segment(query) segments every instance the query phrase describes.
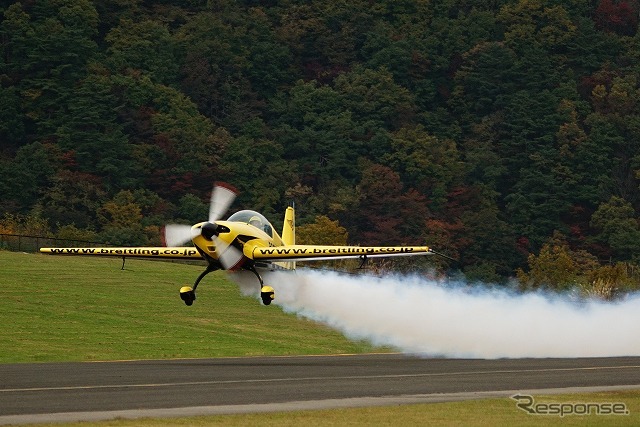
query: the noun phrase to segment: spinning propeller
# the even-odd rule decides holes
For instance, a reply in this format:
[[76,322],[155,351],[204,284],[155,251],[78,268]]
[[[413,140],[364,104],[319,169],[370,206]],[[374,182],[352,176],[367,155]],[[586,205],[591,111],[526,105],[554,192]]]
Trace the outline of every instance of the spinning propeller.
[[236,191],[231,186],[221,183],[216,183],[211,195],[209,214],[209,220],[200,227],[178,224],[170,224],[165,226],[165,241],[167,246],[181,246],[196,237],[200,235],[213,242],[217,259],[226,270],[232,268],[242,259],[243,255],[241,251],[218,236],[223,231],[220,225],[216,223],[226,212],[236,197]]

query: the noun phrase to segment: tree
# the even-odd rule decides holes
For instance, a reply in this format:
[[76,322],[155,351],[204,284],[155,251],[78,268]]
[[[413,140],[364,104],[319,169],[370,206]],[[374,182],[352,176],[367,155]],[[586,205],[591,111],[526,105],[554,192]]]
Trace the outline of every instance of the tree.
[[567,181],[563,180],[558,176],[553,163],[541,155],[534,155],[531,167],[521,172],[520,180],[515,185],[512,193],[508,195],[503,199],[507,202],[506,209],[515,230],[522,236],[526,236],[536,250],[553,231],[564,228],[561,221],[565,214],[569,212],[570,206],[568,199]]
[[110,69],[117,73],[127,74],[142,73],[148,75],[153,82],[168,85],[175,84],[177,80],[179,65],[176,54],[177,46],[167,27],[160,22],[147,19],[136,22],[129,18],[120,19],[119,24],[108,33],[104,40],[109,43],[106,61]]
[[370,162],[363,164],[362,178],[358,185],[360,197],[358,205],[355,212],[345,213],[347,217],[351,216],[352,228],[356,230],[355,235],[356,241],[366,245],[393,244],[423,244],[422,238],[428,213],[424,196],[412,189],[405,190],[398,174],[388,167]]
[[140,225],[142,217],[141,207],[137,204],[132,192],[124,190],[117,193],[114,198],[107,202],[98,210],[99,220],[105,227],[122,228],[133,228]]
[[[525,273],[522,269],[517,271],[518,280],[525,289],[532,289],[545,288],[555,290],[563,290],[578,286],[581,280],[580,276],[582,272],[566,242],[561,235],[556,234],[553,239],[544,244],[541,249],[539,255],[530,254],[528,258],[529,272]],[[597,263],[591,258],[588,263],[593,267]]]
[[278,118],[274,120],[275,131],[279,140],[286,149],[284,153],[285,158],[298,164],[303,183],[308,183],[317,189],[326,187],[331,181],[338,180],[353,182],[357,175],[353,161],[363,155],[365,151],[363,141],[355,136],[359,131],[358,125],[354,122],[352,113],[344,105],[344,96],[332,88],[314,81],[307,83],[300,81],[289,92],[287,96],[274,102],[272,106],[273,112]]
[[68,97],[67,106],[68,119],[58,125],[55,133],[58,139],[58,146],[66,152],[72,152],[79,171],[92,174],[102,178],[104,186],[108,191],[117,188],[131,188],[135,183],[131,147],[123,127],[117,120],[118,100],[114,94],[111,81],[99,72],[104,70],[98,70],[77,83],[76,90]]
[[0,161],[0,191],[2,195],[0,209],[5,212],[27,213],[37,200],[45,194],[45,189],[52,183],[52,179],[62,166],[61,153],[58,147],[52,144],[43,144],[39,142],[24,145],[18,150],[11,162]]
[[300,244],[321,245],[347,245],[348,239],[348,233],[346,229],[340,225],[338,221],[333,221],[326,216],[321,215],[316,217],[313,223],[302,225],[296,227],[296,243]]
[[375,133],[378,128],[391,131],[401,128],[402,124],[410,120],[415,112],[415,107],[412,95],[407,89],[395,83],[392,74],[384,67],[375,70],[356,66],[352,71],[339,75],[335,80],[334,89],[342,95],[344,101],[343,108],[353,112],[354,120],[365,132]]
[[[598,169],[600,181],[609,182],[608,193],[597,201],[602,201],[610,194],[616,194],[629,200],[636,206],[640,206],[640,195],[638,191],[639,182],[634,171],[638,160],[638,156],[640,132],[640,109],[637,100],[640,94],[638,73],[632,72],[627,75],[612,77],[608,84],[595,86],[592,93],[592,102],[596,111],[587,117],[587,123],[593,126],[590,136],[597,137],[599,143],[604,145],[597,150],[611,156],[607,159],[602,159],[604,165],[599,165]],[[605,165],[610,168],[605,170]]]
[[[417,41],[417,46],[421,55],[425,58],[428,65],[428,71],[425,77],[416,89],[419,94],[427,97],[416,100],[426,114],[432,114],[437,110],[437,106],[444,106],[451,96],[453,83],[452,78],[462,65],[465,52],[469,52],[476,46],[487,42],[501,40],[502,27],[496,24],[495,12],[486,12],[485,9],[496,8],[496,2],[479,6],[469,2],[462,4],[456,0],[439,2],[430,6],[433,17],[427,20],[416,20],[411,28],[411,33]],[[428,33],[423,30],[426,24],[429,29]]]
[[195,101],[201,113],[217,124],[237,131],[245,122],[257,117],[264,105],[256,92],[256,88],[265,96],[272,95],[275,83],[272,78],[288,78],[287,62],[289,58],[287,49],[275,41],[267,18],[258,10],[251,9],[249,15],[244,8],[235,5],[215,11],[203,11],[195,14],[177,31],[176,38],[184,55],[181,84],[183,91]]
[[117,75],[111,77],[114,92],[120,96],[119,120],[124,122],[124,128],[127,135],[136,146],[128,146],[139,170],[136,175],[146,184],[148,188],[161,196],[175,202],[187,192],[195,192],[197,196],[203,196],[210,191],[212,182],[220,176],[219,162],[223,152],[231,137],[224,128],[217,128],[206,118],[199,113],[196,105],[180,91],[167,86],[155,83],[147,76],[134,77]]
[[189,193],[182,196],[179,202],[177,215],[180,220],[184,219],[186,221],[190,223],[195,223],[201,221],[206,218],[208,218],[209,206],[199,198],[192,194]]
[[90,228],[86,229],[78,229],[75,225],[69,224],[68,225],[60,226],[55,234],[56,239],[69,240],[74,241],[95,242],[97,238],[97,234],[94,230]]
[[85,64],[97,53],[97,45],[93,39],[97,35],[98,15],[91,1],[85,0],[45,0],[34,3],[14,3],[5,10],[5,19],[2,23],[1,30],[8,38],[8,44],[5,48],[9,59],[6,64],[11,76],[17,78],[25,78],[33,84],[40,79],[53,79],[61,83],[71,83],[77,77],[82,75]]
[[98,16],[93,3],[87,0],[72,1],[68,0],[44,0],[32,3],[15,3],[7,8],[4,14],[5,18],[0,25],[0,31],[7,42],[4,47],[4,74],[9,77],[9,81],[18,87],[24,103],[23,112],[29,119],[28,128],[36,127],[41,135],[54,132],[57,127],[66,120],[66,99],[71,94],[77,80],[86,74],[86,64],[96,56],[98,47],[94,39],[97,33]]
[[489,187],[479,186],[454,188],[454,193],[448,196],[448,204],[440,216],[444,218],[457,219],[462,225],[457,227],[461,234],[452,235],[453,250],[459,253],[460,264],[468,278],[479,280],[499,281],[511,275],[514,267],[522,264],[526,258],[516,249],[516,234],[498,205],[499,195]]
[[63,169],[52,177],[52,182],[34,208],[34,210],[39,212],[53,224],[65,225],[72,224],[79,228],[95,227],[98,223],[96,213],[106,194],[101,185],[101,180],[95,176],[85,173],[69,171]]
[[441,140],[428,133],[421,124],[413,128],[403,128],[391,134],[391,151],[382,157],[393,170],[399,173],[404,183],[414,188],[429,199],[429,206],[432,211],[437,211],[444,206],[449,189],[459,180],[463,170],[461,160],[455,142],[451,140]]
[[113,198],[102,205],[98,210],[98,217],[103,229],[100,234],[100,238],[109,243],[117,245],[143,245],[147,244],[148,240],[141,223],[143,217],[141,208],[137,203],[132,192],[124,190],[116,194]]
[[505,25],[504,38],[508,45],[522,48],[528,45],[538,45],[544,48],[559,53],[572,38],[576,28],[565,8],[559,5],[550,5],[541,0],[520,0],[515,3],[504,5],[498,14],[498,21]]
[[247,10],[247,19],[242,21],[247,23],[248,27],[242,41],[248,46],[248,61],[246,73],[252,90],[256,92],[258,99],[267,100],[274,96],[283,85],[289,85],[295,81],[296,76],[290,65],[293,59],[289,48],[278,39],[274,26],[266,12],[260,6]]
[[6,212],[0,220],[0,233],[13,234],[17,234],[33,236],[50,236],[50,227],[48,221],[36,214],[22,215],[13,215]]
[[624,142],[610,122],[600,115],[592,114],[584,121],[588,129],[584,139],[573,148],[573,155],[572,168],[577,184],[573,193],[575,200],[587,206],[592,212],[599,203],[613,191],[614,183],[611,172],[615,166],[614,148]]
[[514,92],[518,83],[518,79],[514,69],[517,58],[515,53],[502,42],[485,42],[477,45],[462,56],[462,64],[456,73],[454,79],[456,85],[453,91],[452,98],[449,102],[452,107],[465,118],[469,115],[469,120],[474,121],[504,108],[509,95]]
[[595,256],[583,250],[572,250],[562,235],[556,233],[542,248],[538,256],[530,254],[528,261],[529,265],[529,273],[519,269],[517,275],[521,286],[526,289],[532,289],[543,288],[560,291],[574,288],[581,291],[586,297],[597,297],[605,299],[612,299],[622,291],[637,288],[638,284],[637,277],[633,277],[632,269],[628,264],[620,263],[605,265],[600,265]]
[[[324,245],[347,245],[348,239],[348,233],[346,229],[340,225],[338,221],[333,221],[324,215],[318,215],[315,219],[313,223],[302,225],[296,227],[296,244]],[[354,269],[353,261],[347,260],[341,261],[334,261],[314,262],[313,266],[326,266],[330,268],[345,269]]]
[[277,30],[279,40],[288,47],[297,69],[304,71],[303,78],[327,83],[356,63],[365,35],[374,26],[375,12],[387,15],[382,9],[387,5],[377,4],[373,6],[361,0],[349,2],[320,1],[307,4],[293,4],[286,8],[286,13],[279,14],[280,24]]
[[638,22],[638,6],[636,2],[605,0],[600,0],[594,13],[593,18],[597,28],[604,31],[617,33],[621,35],[632,36],[637,32]]
[[609,201],[600,205],[591,218],[591,225],[598,233],[593,237],[597,242],[604,243],[610,248],[611,254],[615,260],[622,261],[626,261],[635,260],[640,250],[640,229],[635,211],[629,202],[617,196],[612,196]]
[[368,68],[373,70],[383,68],[387,69],[393,76],[396,83],[409,88],[411,80],[410,76],[412,69],[414,58],[414,47],[410,41],[405,37],[394,35],[393,27],[388,23],[379,22],[376,27],[367,33],[367,39],[359,53],[366,59],[366,64]]
[[19,146],[24,139],[26,131],[25,120],[21,110],[21,102],[17,88],[14,86],[4,88],[0,86],[0,138],[3,142],[3,146],[2,151],[8,151],[13,148]]
[[[238,189],[240,193],[236,203],[261,212],[268,217],[273,217],[281,214],[284,202],[282,198],[285,192],[296,180],[296,176],[290,164],[284,158],[284,149],[278,142],[263,138],[255,139],[240,137],[231,142],[226,151],[222,163],[226,175],[233,177],[233,183]],[[247,173],[249,167],[251,172]]]

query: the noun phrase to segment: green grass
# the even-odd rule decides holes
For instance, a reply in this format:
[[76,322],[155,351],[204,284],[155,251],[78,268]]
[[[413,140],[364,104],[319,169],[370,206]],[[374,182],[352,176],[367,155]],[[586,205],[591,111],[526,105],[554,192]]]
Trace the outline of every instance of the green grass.
[[178,289],[184,285],[191,285],[204,266],[130,259],[126,262],[126,270],[120,271],[122,260],[85,257],[61,257],[0,251],[0,333],[0,363],[19,362],[183,358],[239,356],[359,353],[371,351],[373,347],[363,342],[353,342],[328,327],[284,313],[276,306],[265,307],[255,298],[242,296],[236,285],[228,280],[224,272],[211,273],[200,283],[197,302],[191,307],[185,306],[179,297]]
[[421,426],[425,425],[446,426],[580,426],[584,425],[597,426],[636,426],[640,424],[640,391],[613,392],[540,396],[535,395],[536,403],[551,403],[570,402],[579,403],[598,402],[618,402],[626,404],[631,415],[619,416],[615,415],[603,416],[592,415],[584,416],[572,415],[563,417],[530,415],[517,408],[514,401],[508,398],[445,403],[439,403],[380,407],[270,413],[264,414],[232,415],[181,418],[175,419],[154,419],[120,420],[65,424],[79,427],[103,427],[107,426],[120,427],[138,426],[142,427],[181,426],[296,426],[304,425],[335,426],[397,426]]

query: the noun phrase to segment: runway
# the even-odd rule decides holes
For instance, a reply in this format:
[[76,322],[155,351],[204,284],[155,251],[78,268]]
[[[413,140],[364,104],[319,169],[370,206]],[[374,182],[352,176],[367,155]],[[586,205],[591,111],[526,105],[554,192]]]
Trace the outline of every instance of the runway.
[[501,359],[495,360],[422,358],[396,354],[271,357],[33,364],[14,364],[0,365],[0,424],[147,417],[179,416],[351,406],[358,406],[468,399],[492,396],[507,397],[519,391],[548,392],[640,388],[640,357],[564,359]]

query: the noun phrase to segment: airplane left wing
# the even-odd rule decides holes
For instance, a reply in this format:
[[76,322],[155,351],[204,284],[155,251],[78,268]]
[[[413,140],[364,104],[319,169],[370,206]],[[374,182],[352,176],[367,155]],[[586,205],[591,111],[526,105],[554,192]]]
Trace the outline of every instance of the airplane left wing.
[[367,247],[353,246],[327,246],[305,245],[292,245],[273,247],[265,247],[245,245],[245,255],[250,258],[255,260],[270,261],[315,261],[337,259],[385,257],[404,256],[430,255],[436,253],[426,246]]
[[101,247],[96,248],[40,248],[41,253],[56,255],[77,255],[111,257],[121,257],[153,258],[170,259],[202,259],[202,257],[198,252],[195,247]]

